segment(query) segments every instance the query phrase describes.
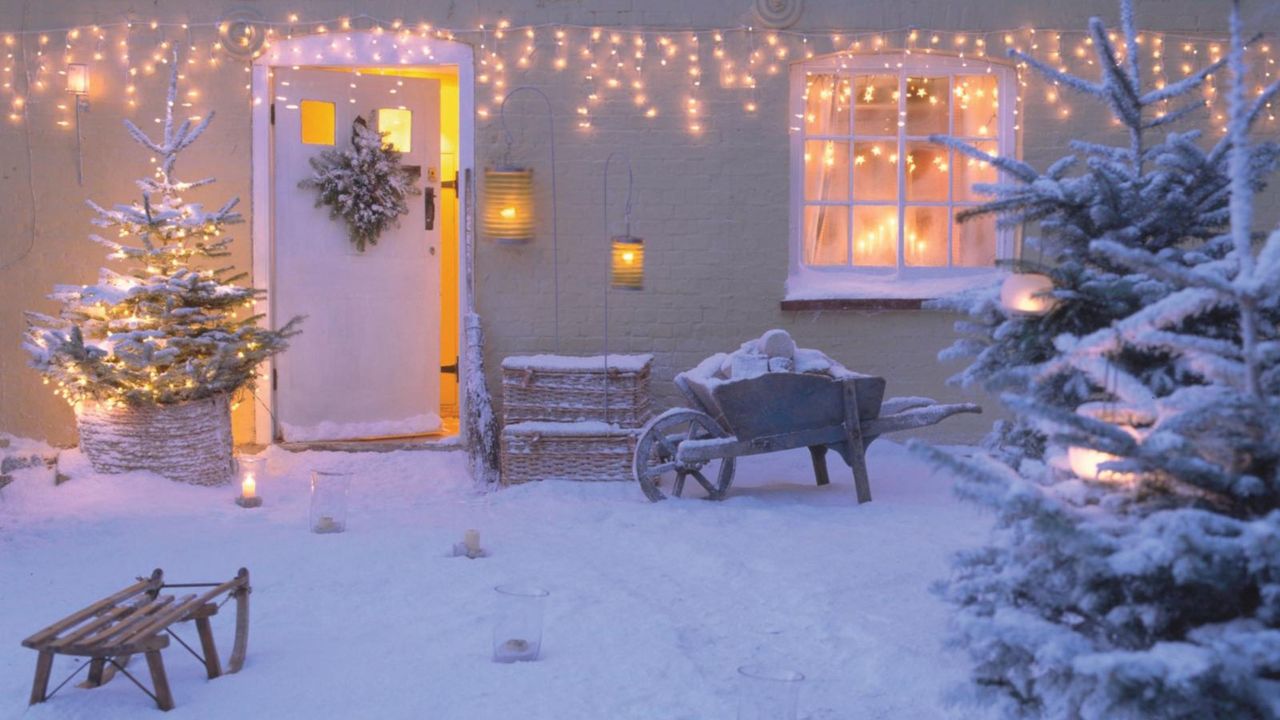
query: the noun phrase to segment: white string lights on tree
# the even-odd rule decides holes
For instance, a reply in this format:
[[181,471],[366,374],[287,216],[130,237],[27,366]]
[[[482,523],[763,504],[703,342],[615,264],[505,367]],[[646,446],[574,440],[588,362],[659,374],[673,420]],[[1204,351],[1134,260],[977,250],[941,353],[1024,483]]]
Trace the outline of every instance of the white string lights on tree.
[[[95,100],[122,103],[128,113],[144,105],[139,93],[163,91],[160,81],[149,82],[177,50],[188,91],[181,104],[191,108],[205,96],[201,86],[237,79],[255,53],[279,53],[278,40],[365,30],[386,46],[385,60],[407,65],[432,59],[432,41],[452,39],[476,47],[477,115],[482,122],[490,119],[516,74],[526,83],[534,73],[577,75],[570,106],[580,131],[590,132],[604,107],[625,103],[628,112],[653,121],[663,117],[680,119],[689,135],[700,136],[713,121],[705,79],[742,96],[737,105],[746,116],[761,112],[757,91],[761,83],[784,82],[788,63],[827,54],[901,51],[910,54],[947,54],[972,59],[977,70],[1015,48],[1065,71],[1088,74],[1094,62],[1091,41],[1084,32],[1033,28],[993,31],[936,31],[917,28],[871,31],[762,29],[749,26],[695,28],[605,27],[559,24],[514,25],[509,18],[472,27],[442,28],[429,22],[356,16],[311,20],[293,12],[278,20],[251,14],[228,16],[216,24],[133,19],[122,22],[0,33],[4,63],[0,76],[0,104],[13,124],[50,117],[57,126],[72,128],[74,105],[58,94],[60,77],[69,64],[87,64],[94,78]],[[1138,37],[1138,50],[1160,83],[1177,81],[1222,57],[1222,38],[1206,34],[1144,33]],[[1022,73],[1022,96],[1043,101],[1061,121],[1072,117],[1071,98],[1058,87]],[[315,64],[353,57],[347,35],[333,34],[334,41],[312,57],[275,57],[276,61]],[[1250,48],[1258,89],[1277,73],[1271,44],[1260,41]],[[1225,125],[1225,102],[1211,81],[1203,90],[1215,127]],[[28,103],[52,105],[57,112],[29,113]],[[1268,106],[1267,122],[1277,128],[1274,109]]]

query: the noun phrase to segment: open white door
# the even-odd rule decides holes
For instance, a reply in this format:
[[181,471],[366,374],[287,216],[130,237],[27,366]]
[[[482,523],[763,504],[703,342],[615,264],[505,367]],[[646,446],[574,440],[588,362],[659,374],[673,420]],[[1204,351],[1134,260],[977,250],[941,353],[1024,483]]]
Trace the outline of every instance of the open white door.
[[[276,360],[275,399],[277,437],[286,441],[350,440],[422,434],[440,429],[439,405],[440,231],[429,217],[440,196],[439,83],[434,80],[279,67],[274,70],[273,176],[273,316],[282,322],[296,315],[305,315],[302,332]],[[330,218],[328,207],[314,207],[316,191],[297,187],[313,173],[308,160],[328,149],[350,147],[351,125],[358,115],[383,133],[398,125],[392,139],[406,164],[422,168],[417,185],[425,194],[409,198],[410,212],[362,253],[350,242],[344,222]]]

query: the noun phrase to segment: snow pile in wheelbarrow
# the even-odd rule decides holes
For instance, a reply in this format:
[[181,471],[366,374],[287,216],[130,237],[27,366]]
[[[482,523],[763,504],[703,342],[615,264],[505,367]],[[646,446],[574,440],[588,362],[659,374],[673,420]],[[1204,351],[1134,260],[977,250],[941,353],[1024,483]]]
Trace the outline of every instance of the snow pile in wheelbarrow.
[[761,336],[744,342],[739,349],[730,353],[718,353],[707,358],[685,374],[692,379],[709,386],[722,382],[759,376],[769,372],[793,372],[824,375],[839,379],[865,376],[852,371],[818,349],[798,348],[788,332],[781,329],[771,329]]

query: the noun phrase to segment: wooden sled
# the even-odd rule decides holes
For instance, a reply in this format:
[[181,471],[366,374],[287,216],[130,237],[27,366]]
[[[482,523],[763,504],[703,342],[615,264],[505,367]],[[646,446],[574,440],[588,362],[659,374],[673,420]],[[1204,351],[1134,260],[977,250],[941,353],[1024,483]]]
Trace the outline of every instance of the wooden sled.
[[[164,584],[162,570],[156,569],[151,575],[58,621],[24,640],[21,644],[39,652],[30,700],[31,705],[47,700],[85,667],[89,667],[88,678],[80,687],[98,687],[111,680],[118,670],[154,699],[161,710],[171,710],[174,704],[160,652],[174,638],[202,662],[210,680],[223,674],[209,619],[226,602],[235,599],[236,621],[234,644],[226,669],[227,673],[239,672],[245,660],[249,622],[248,596],[251,591],[248,570],[242,567],[233,579],[220,583]],[[49,693],[48,687],[54,656],[59,654],[89,657],[89,661]],[[138,653],[145,655],[154,690],[149,690],[126,670],[129,658]],[[171,625],[194,620],[203,655],[199,654],[172,631]],[[209,588],[202,593],[178,596],[161,593],[165,588]]]

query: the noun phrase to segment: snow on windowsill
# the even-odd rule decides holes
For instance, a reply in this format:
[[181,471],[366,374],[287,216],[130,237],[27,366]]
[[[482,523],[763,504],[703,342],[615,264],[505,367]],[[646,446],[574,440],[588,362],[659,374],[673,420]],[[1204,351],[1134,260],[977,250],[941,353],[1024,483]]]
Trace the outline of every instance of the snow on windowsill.
[[805,267],[795,271],[788,277],[784,301],[846,300],[929,300],[996,283],[1004,276],[1003,270],[989,268],[925,268],[845,270],[824,270]]

